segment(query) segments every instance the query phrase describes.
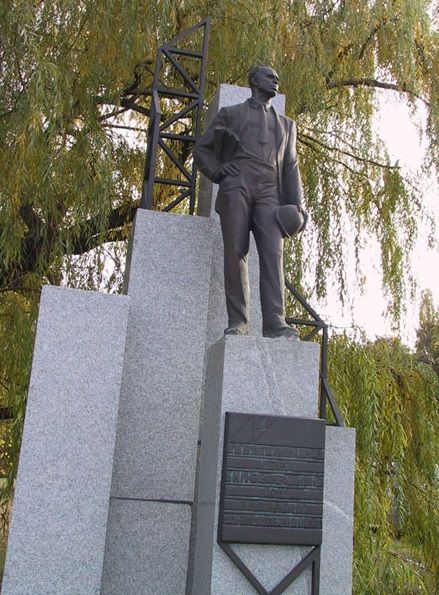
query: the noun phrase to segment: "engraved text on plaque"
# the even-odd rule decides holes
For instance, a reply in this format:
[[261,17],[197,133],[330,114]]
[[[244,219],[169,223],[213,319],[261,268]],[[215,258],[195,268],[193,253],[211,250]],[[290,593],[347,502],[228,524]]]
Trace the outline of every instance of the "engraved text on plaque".
[[220,506],[219,530],[218,537],[221,542],[304,545],[320,545],[322,536],[323,484],[325,432],[325,421],[305,418],[293,418],[233,413],[226,413],[224,452]]

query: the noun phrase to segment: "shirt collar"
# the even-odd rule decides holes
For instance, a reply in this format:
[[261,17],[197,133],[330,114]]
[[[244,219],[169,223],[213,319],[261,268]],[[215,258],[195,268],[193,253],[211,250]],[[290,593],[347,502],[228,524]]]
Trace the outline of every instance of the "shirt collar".
[[272,106],[271,105],[267,105],[263,103],[260,103],[254,100],[253,97],[250,97],[247,101],[247,102],[252,109],[258,109],[261,107],[263,107],[264,108],[266,112],[270,111]]

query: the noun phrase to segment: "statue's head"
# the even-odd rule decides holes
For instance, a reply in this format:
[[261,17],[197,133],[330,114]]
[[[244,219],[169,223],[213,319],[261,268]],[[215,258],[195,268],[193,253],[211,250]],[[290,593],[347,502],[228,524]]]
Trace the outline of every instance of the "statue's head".
[[278,91],[279,77],[275,70],[270,67],[262,65],[256,65],[250,71],[248,77],[248,82],[253,94],[256,91],[268,97],[274,97]]

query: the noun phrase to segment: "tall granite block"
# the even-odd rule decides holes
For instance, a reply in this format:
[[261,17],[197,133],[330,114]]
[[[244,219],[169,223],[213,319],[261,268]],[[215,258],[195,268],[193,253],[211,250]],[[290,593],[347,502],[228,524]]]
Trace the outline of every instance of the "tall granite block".
[[[207,328],[206,332],[205,357],[207,357],[207,350],[223,336],[224,330],[228,325],[225,297],[224,278],[224,265],[223,242],[218,216],[211,220],[213,226],[212,237],[212,257],[210,275]],[[257,320],[261,320],[261,314],[258,312]],[[252,301],[254,301],[254,295],[252,291]]]
[[[208,217],[212,217],[215,225],[213,241],[213,259],[211,273],[211,285],[207,334],[207,341],[208,347],[220,339],[227,324],[227,316],[224,295],[223,262],[223,252],[221,232],[218,215],[213,211],[218,191],[218,185],[214,184],[201,173],[200,180],[200,189],[198,205],[198,214]],[[259,260],[255,243],[251,234],[249,258],[250,296],[250,327],[249,334],[253,336],[262,336],[262,322],[259,292]],[[221,108],[243,102],[251,96],[250,88],[225,84],[221,84],[210,105],[205,118],[205,127]],[[272,103],[277,112],[283,115],[285,111],[285,95],[280,94],[273,99]]]
[[213,223],[211,219],[140,210],[137,214],[130,245],[126,279],[131,304],[115,453],[111,508],[108,530],[102,594],[184,593],[185,589],[192,505],[194,490],[209,294]]
[[352,595],[353,529],[354,483],[355,461],[355,428],[326,427],[326,433],[324,503],[323,526],[323,538],[321,552],[321,569],[320,578],[322,595]]
[[188,537],[187,528],[190,524],[191,508],[189,504],[178,504],[170,502],[148,502],[136,500],[127,500],[111,499],[109,524],[113,529],[109,535],[108,550],[104,568],[102,595],[142,595],[161,594],[166,595],[183,593],[186,581]]
[[[210,349],[206,383],[206,397],[201,435],[201,450],[196,524],[194,531],[195,552],[193,558],[193,580],[188,589],[194,595],[225,595],[229,593],[252,594],[255,590],[216,543],[223,449],[225,411],[233,412],[317,418],[319,359],[318,345],[281,339],[277,340],[228,336],[218,342]],[[327,428],[328,438],[326,442],[325,471],[324,504],[321,594],[347,595],[351,589],[353,468],[353,429]],[[236,544],[232,546],[266,589],[273,589],[310,550],[310,547]],[[311,573],[308,569],[284,592],[290,595],[311,595]],[[338,492],[341,488],[345,492],[340,500]]]
[[111,483],[113,457],[129,302],[127,297],[47,286],[42,293],[23,439],[18,472],[2,593],[6,595],[23,595],[96,594],[100,592]]
[[212,223],[209,219],[142,210],[138,210],[130,247],[127,272],[127,291],[131,304],[116,444],[112,495],[121,498],[192,501],[196,460],[198,421],[201,396],[212,246]]

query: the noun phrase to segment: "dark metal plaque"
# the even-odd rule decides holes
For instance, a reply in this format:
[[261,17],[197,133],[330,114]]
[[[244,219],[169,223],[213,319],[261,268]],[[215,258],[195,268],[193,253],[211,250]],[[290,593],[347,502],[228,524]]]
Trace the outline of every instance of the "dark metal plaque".
[[325,421],[305,418],[293,418],[235,413],[226,413],[218,538],[220,542],[270,544],[309,545],[321,545],[322,536],[324,451],[325,441]]

